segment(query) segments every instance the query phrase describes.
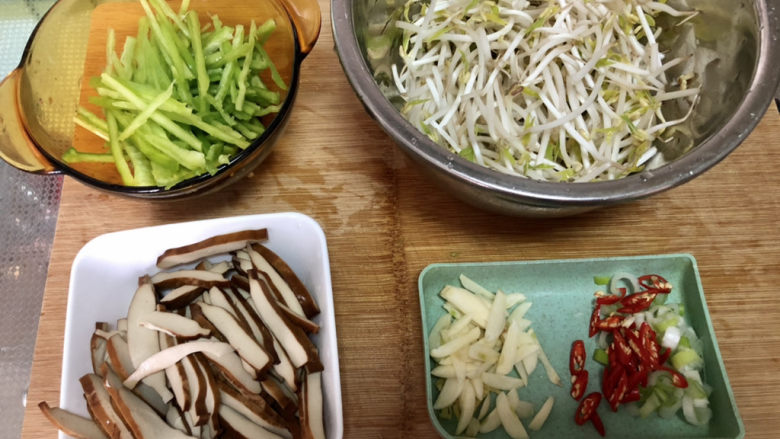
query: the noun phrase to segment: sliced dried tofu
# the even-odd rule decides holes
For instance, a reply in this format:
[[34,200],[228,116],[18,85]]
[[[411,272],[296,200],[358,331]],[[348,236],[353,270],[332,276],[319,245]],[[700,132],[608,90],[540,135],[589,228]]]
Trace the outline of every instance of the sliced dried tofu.
[[106,390],[110,395],[112,403],[136,439],[154,439],[158,438],[175,439],[182,439],[192,437],[170,426],[149,406],[121,383],[118,377],[109,372],[106,378]]
[[267,229],[259,229],[257,230],[247,230],[215,236],[192,244],[166,250],[157,260],[157,266],[162,269],[169,268],[179,265],[188,263],[219,254],[228,253],[241,249],[254,242],[265,242],[268,238],[268,234]]
[[86,374],[80,378],[80,380],[89,411],[99,428],[110,438],[127,439],[133,439],[133,435],[124,423],[122,419],[113,406],[111,400],[110,396],[103,383],[103,379],[99,376],[95,374]]
[[230,344],[238,353],[240,357],[261,373],[269,368],[271,358],[255,339],[240,326],[234,316],[222,308],[214,305],[200,304],[200,308],[204,315],[227,339]]
[[[128,311],[128,325],[127,342],[129,355],[133,365],[137,369],[140,364],[160,350],[157,332],[141,326],[141,322],[148,314],[156,311],[157,304],[154,288],[148,276],[144,276],[139,281],[139,286],[132,299]],[[164,373],[160,372],[148,376],[143,382],[156,390],[165,402],[172,399],[173,395],[166,386]]]
[[301,425],[301,437],[304,439],[325,439],[324,420],[324,406],[321,377],[321,372],[310,373],[306,372],[302,380],[299,410]]
[[253,250],[257,251],[273,268],[287,284],[294,294],[298,302],[301,306],[306,317],[310,318],[320,313],[319,307],[307,288],[288,264],[277,254],[265,246],[259,243],[251,246]]
[[306,365],[307,369],[313,372],[324,370],[316,347],[300,328],[290,323],[277,304],[264,281],[259,279],[256,272],[250,272],[250,293],[259,315],[263,322],[283,347],[295,367],[301,367]]
[[217,385],[220,393],[220,399],[221,403],[229,406],[251,421],[274,433],[286,438],[292,438],[292,434],[287,427],[286,422],[277,412],[273,410],[263,398],[257,395],[241,392],[224,382],[218,381]]
[[153,311],[144,315],[140,320],[139,324],[143,327],[164,333],[175,337],[181,340],[186,340],[210,336],[210,329],[201,327],[196,321],[178,314],[169,312]]
[[204,287],[192,285],[183,285],[168,292],[160,301],[160,303],[165,305],[169,309],[177,309],[185,307],[199,298],[206,289]]
[[60,430],[64,433],[78,439],[100,439],[109,437],[97,426],[94,420],[77,415],[57,407],[50,407],[45,401],[38,404],[39,408],[48,420]]
[[160,351],[147,359],[137,367],[135,371],[124,381],[125,386],[132,388],[141,380],[146,377],[164,370],[188,355],[198,352],[207,352],[218,357],[233,353],[233,347],[228,344],[217,341],[201,340],[196,340],[179,344]]
[[249,420],[227,405],[224,404],[219,406],[219,415],[223,425],[231,437],[243,439],[284,439],[283,437],[265,429]]
[[208,288],[215,286],[227,287],[230,281],[221,274],[203,270],[179,270],[170,272],[160,272],[152,276],[151,280],[156,288],[175,288],[187,285]]

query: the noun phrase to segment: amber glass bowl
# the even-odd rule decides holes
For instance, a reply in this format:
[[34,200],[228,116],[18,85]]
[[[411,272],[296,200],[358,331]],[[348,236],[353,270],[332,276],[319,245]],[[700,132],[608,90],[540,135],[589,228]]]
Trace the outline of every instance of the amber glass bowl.
[[287,91],[281,91],[282,102],[279,112],[264,119],[266,130],[213,174],[205,174],[185,180],[170,188],[147,186],[124,186],[113,164],[90,163],[68,164],[62,160],[62,154],[72,146],[80,150],[103,148],[103,141],[74,124],[77,107],[95,93],[88,84],[91,77],[99,75],[106,63],[106,40],[109,28],[114,29],[119,49],[125,36],[137,33],[138,19],[144,12],[136,0],[58,0],[46,14],[30,37],[19,66],[0,85],[0,157],[13,166],[28,172],[43,174],[63,173],[97,189],[132,197],[155,199],[169,199],[187,197],[212,192],[244,177],[265,159],[283,131],[296,96],[301,64],[317,40],[320,28],[320,11],[316,0],[192,0],[188,9],[197,11],[202,22],[215,14],[227,25],[258,23],[274,18],[277,27],[265,47],[288,87]]

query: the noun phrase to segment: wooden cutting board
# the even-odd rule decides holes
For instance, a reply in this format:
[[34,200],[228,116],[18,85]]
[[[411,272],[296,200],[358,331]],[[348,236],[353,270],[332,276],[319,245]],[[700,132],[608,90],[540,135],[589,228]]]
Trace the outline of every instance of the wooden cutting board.
[[749,438],[776,438],[780,429],[780,303],[777,296],[780,283],[780,171],[780,118],[772,107],[753,134],[722,163],[690,183],[647,200],[558,220],[534,220],[502,217],[473,209],[436,187],[406,158],[366,113],[345,78],[333,47],[328,1],[322,0],[323,17],[322,36],[305,62],[299,94],[286,134],[266,162],[251,176],[220,193],[191,201],[154,203],[105,195],[66,177],[41,316],[23,432],[25,438],[52,438],[56,433],[35,407],[39,401],[58,402],[64,323],[70,265],[79,249],[89,240],[103,233],[150,225],[254,213],[297,211],[311,216],[321,224],[328,240],[336,313],[346,438],[437,438],[428,417],[424,387],[422,335],[416,281],[422,269],[430,263],[595,257],[687,252],[696,257],[717,337]]

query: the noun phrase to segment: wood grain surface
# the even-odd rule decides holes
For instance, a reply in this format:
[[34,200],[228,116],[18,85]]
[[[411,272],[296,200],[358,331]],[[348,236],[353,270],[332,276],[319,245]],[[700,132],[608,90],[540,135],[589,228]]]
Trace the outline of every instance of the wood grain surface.
[[38,401],[58,402],[64,325],[70,267],[78,250],[89,240],[104,233],[151,225],[245,214],[296,211],[310,215],[322,225],[328,240],[335,303],[346,438],[436,438],[426,410],[420,314],[416,283],[420,271],[430,263],[618,256],[686,252],[696,256],[713,323],[748,438],[776,438],[780,429],[780,295],[780,254],[778,220],[780,213],[780,117],[772,107],[753,134],[722,163],[690,183],[647,200],[562,219],[532,220],[498,216],[470,208],[431,184],[366,114],[343,74],[333,46],[328,2],[322,0],[323,24],[320,41],[305,62],[299,96],[285,135],[267,161],[250,177],[213,196],[182,202],[154,203],[107,196],[66,177],[41,316],[23,432],[25,438],[50,438],[57,434],[36,408]]

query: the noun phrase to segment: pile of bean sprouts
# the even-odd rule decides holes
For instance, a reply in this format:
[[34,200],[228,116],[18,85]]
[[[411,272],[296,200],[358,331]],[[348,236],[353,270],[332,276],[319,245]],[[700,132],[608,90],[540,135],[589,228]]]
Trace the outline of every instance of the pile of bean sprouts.
[[[410,0],[395,26],[404,32],[399,51],[404,64],[391,66],[394,83],[405,102],[402,111],[405,117],[433,140],[470,161],[507,173],[540,180],[583,182],[616,179],[640,170],[658,152],[653,142],[667,140],[672,127],[683,122],[691,113],[700,89],[689,85],[691,73],[668,79],[667,70],[688,60],[684,56],[667,60],[657,44],[662,31],[655,19],[665,13],[679,24],[691,18],[696,12],[677,10],[664,1],[634,0],[432,0],[425,4]],[[689,112],[682,118],[667,121],[660,109],[664,102],[684,99]]]

